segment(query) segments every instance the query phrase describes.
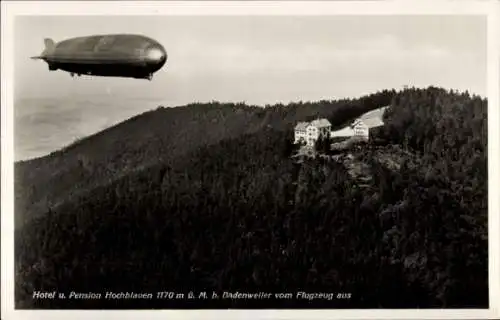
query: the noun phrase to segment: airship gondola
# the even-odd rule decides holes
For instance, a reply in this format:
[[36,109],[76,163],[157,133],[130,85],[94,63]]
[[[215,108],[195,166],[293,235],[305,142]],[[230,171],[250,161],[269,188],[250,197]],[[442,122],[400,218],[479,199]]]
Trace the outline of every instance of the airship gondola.
[[107,35],[97,35],[67,39],[56,43],[50,38],[44,39],[45,49],[40,56],[30,58],[44,60],[48,65],[49,71],[61,70],[69,72],[71,76],[78,75],[84,75],[146,79],[151,80],[154,73],[163,67],[167,59],[167,54],[164,48],[158,41],[142,35],[126,34],[111,34]]

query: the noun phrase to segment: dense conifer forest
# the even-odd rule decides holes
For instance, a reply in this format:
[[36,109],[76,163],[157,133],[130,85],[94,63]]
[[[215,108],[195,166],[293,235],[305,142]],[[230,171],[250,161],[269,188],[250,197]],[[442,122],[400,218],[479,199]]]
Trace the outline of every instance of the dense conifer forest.
[[[337,308],[467,308],[488,306],[487,161],[487,100],[474,95],[430,87],[424,89],[386,90],[359,99],[294,103],[263,108],[243,104],[199,103],[177,108],[161,108],[138,116],[45,157],[16,164],[16,223],[15,244],[16,308],[211,308],[288,308],[292,307]],[[326,116],[334,126],[339,126],[367,111],[390,105],[384,116],[385,125],[373,133],[369,142],[344,151],[334,159],[317,158],[294,161],[293,128],[296,122]],[[34,290],[68,292],[154,292],[161,291],[318,292],[351,293],[350,299],[318,300],[212,300],[208,301],[31,299]]]

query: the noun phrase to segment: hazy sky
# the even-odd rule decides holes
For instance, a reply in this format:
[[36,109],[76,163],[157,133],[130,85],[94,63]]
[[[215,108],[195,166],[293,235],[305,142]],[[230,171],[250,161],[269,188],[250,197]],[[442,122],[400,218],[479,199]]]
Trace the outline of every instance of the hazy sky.
[[[16,97],[60,97],[64,95],[121,95],[135,99],[146,98],[163,100],[167,105],[176,105],[196,101],[220,100],[225,101],[245,101],[258,104],[273,103],[278,101],[311,100],[359,95],[380,89],[394,87],[399,88],[406,84],[420,86],[435,85],[471,91],[482,95],[486,93],[486,22],[484,17],[462,16],[296,16],[245,16],[241,17],[207,16],[98,17],[86,16],[30,16],[17,18],[15,28]],[[49,72],[45,62],[28,60],[28,56],[37,55],[43,50],[43,38],[50,37],[57,41],[70,37],[105,33],[139,33],[155,38],[165,46],[169,56],[166,66],[156,74],[152,82],[135,79],[72,77],[63,71]]]
[[[355,97],[387,88],[400,88],[405,85],[426,86],[432,85],[469,91],[482,95],[486,95],[486,22],[483,17],[463,16],[393,16],[153,16],[149,17],[29,16],[17,18],[15,25],[15,156],[17,160],[44,155],[82,138],[160,105],[177,106],[196,101],[231,101],[262,105],[283,102]],[[40,54],[44,48],[43,39],[51,36],[56,42],[72,37],[107,33],[136,33],[152,37],[164,45],[168,53],[168,61],[151,82],[146,80],[81,76],[73,78],[66,72],[60,71],[49,72],[45,62],[32,60],[28,57]]]

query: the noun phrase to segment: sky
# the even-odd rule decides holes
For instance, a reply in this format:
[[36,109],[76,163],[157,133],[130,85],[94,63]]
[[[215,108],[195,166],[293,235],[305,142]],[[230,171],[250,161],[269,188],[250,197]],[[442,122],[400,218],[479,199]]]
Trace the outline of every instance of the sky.
[[[45,154],[68,143],[160,105],[172,107],[194,102],[220,101],[245,102],[258,105],[350,97],[356,97],[387,88],[401,88],[405,85],[422,87],[431,85],[463,90],[486,96],[486,19],[479,16],[345,16],[71,16],[29,16],[17,17],[15,23],[15,61],[14,72],[16,159],[22,159]],[[146,35],[161,42],[169,55],[164,67],[154,75],[153,81],[135,79],[92,77],[71,78],[69,74],[62,71],[49,72],[45,62],[28,58],[43,52],[43,38],[50,37],[57,42],[72,37],[108,33],[133,33]]]

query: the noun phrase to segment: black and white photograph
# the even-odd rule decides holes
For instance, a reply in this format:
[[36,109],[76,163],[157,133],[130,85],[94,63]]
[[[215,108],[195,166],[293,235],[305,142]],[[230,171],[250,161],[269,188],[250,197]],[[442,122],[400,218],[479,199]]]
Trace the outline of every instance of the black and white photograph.
[[[498,225],[491,226],[492,209],[498,209],[498,188],[492,189],[492,159],[498,162],[498,106],[489,108],[489,101],[498,104],[498,75],[492,77],[490,59],[500,51],[489,42],[489,28],[499,12],[490,13],[492,1],[475,6],[466,1],[449,9],[393,10],[388,2],[371,15],[360,3],[346,10],[348,1],[336,3],[266,2],[254,5],[229,1],[217,4],[153,2],[146,5],[89,3],[86,11],[85,4],[3,4],[2,20],[2,299],[9,299],[13,312],[51,310],[199,310],[198,320],[206,312],[221,310],[273,311],[280,318],[279,310],[299,311],[409,310],[399,318],[426,316],[418,311],[451,310],[477,311],[477,318],[489,314],[494,305],[492,270],[499,271],[490,254],[499,252],[488,237],[493,231],[498,241]],[[4,14],[9,24],[4,31]]]

